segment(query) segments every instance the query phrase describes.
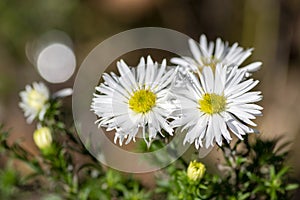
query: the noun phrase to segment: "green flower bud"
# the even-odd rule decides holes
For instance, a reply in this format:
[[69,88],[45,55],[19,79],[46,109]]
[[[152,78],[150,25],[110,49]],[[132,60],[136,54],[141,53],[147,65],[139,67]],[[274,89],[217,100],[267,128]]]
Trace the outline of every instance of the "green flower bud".
[[191,161],[188,167],[187,171],[187,175],[190,180],[195,181],[202,179],[205,173],[206,169],[205,165],[200,162],[198,162],[195,160],[193,161]]

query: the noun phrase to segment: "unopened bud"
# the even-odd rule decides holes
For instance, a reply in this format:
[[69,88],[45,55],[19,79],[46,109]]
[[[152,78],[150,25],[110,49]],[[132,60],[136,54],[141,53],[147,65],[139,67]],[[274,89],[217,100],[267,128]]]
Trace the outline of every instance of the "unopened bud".
[[198,162],[195,160],[193,161],[191,161],[188,167],[187,171],[187,175],[190,180],[195,181],[202,179],[205,173],[206,169],[205,165],[200,162]]
[[34,132],[33,137],[35,144],[42,150],[46,149],[51,146],[52,142],[52,137],[50,129],[47,127],[41,127]]

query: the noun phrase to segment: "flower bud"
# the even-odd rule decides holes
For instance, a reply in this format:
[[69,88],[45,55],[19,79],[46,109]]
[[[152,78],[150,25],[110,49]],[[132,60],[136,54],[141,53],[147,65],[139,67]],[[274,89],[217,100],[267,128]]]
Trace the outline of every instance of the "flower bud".
[[42,150],[44,150],[50,147],[52,143],[52,137],[50,129],[47,127],[41,127],[34,132],[33,137],[35,144]]
[[205,165],[200,162],[198,162],[195,160],[193,161],[191,161],[188,167],[187,171],[187,175],[190,180],[195,181],[202,179],[206,170],[206,169]]

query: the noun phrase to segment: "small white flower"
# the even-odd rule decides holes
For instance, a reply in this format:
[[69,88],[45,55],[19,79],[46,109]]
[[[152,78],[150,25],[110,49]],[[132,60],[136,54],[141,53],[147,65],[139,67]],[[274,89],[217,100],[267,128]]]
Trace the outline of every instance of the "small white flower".
[[232,139],[229,130],[236,135],[240,140],[243,134],[256,132],[247,125],[256,126],[256,124],[251,121],[261,114],[262,107],[254,104],[262,99],[261,92],[248,92],[260,82],[252,79],[247,80],[243,80],[244,75],[247,71],[239,70],[235,67],[228,73],[227,67],[217,63],[215,70],[210,67],[204,67],[198,79],[194,73],[189,73],[188,76],[191,84],[187,84],[187,89],[178,88],[177,93],[177,97],[182,107],[173,113],[176,118],[171,124],[175,127],[183,126],[182,130],[187,129],[187,133],[184,142],[195,143],[196,148],[203,147],[203,142],[205,142],[205,147],[208,148],[214,145],[215,141],[218,145],[222,145],[222,135],[228,143]]
[[42,82],[36,83],[38,82],[33,82],[32,86],[28,85],[26,85],[25,90],[20,92],[19,94],[21,98],[21,102],[19,104],[20,107],[24,112],[25,117],[27,117],[27,123],[31,123],[37,116],[40,121],[42,121],[47,110],[49,106],[48,102],[50,94],[48,89]]
[[161,66],[156,62],[154,63],[149,55],[145,64],[145,58],[141,58],[137,67],[129,68],[126,63],[122,60],[116,63],[120,74],[120,77],[113,73],[109,74],[103,74],[104,83],[101,83],[100,86],[96,87],[96,92],[92,101],[91,109],[99,118],[96,122],[103,127],[107,127],[107,130],[116,130],[115,137],[115,142],[119,139],[120,146],[127,137],[126,144],[130,142],[133,138],[134,142],[139,129],[141,129],[145,142],[149,145],[152,139],[156,137],[157,133],[162,134],[161,130],[163,129],[172,136],[173,130],[166,119],[172,111],[172,107],[167,101],[170,90],[170,86],[172,83],[176,74],[176,69],[166,70],[166,60],[163,60]]
[[[193,58],[189,57],[173,58],[171,60],[172,63],[177,64],[181,66],[180,70],[182,74],[186,74],[189,71],[197,72],[202,70],[206,66],[210,66],[213,70],[219,62],[228,66],[228,70],[230,70],[235,66],[240,66],[252,53],[252,49],[247,49],[245,50],[236,43],[231,46],[229,46],[227,41],[223,42],[220,38],[217,38],[215,43],[210,40],[209,44],[205,35],[200,35],[200,43],[196,43],[194,40],[190,39],[189,42],[190,49],[193,56]],[[241,68],[241,69],[246,71],[245,75],[246,77],[250,76],[252,72],[254,72],[258,70],[262,64],[261,62],[255,62],[248,65]]]

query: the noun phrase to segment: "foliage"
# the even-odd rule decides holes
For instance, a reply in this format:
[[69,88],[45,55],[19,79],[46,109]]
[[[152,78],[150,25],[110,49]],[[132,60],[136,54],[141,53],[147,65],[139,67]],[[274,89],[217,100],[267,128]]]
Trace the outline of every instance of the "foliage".
[[[243,141],[238,141],[232,146],[226,144],[219,148],[223,154],[224,162],[218,161],[219,173],[212,173],[207,169],[197,174],[197,167],[191,171],[196,173],[195,179],[189,177],[187,171],[189,164],[182,157],[165,169],[156,173],[160,175],[157,179],[155,191],[151,191],[130,175],[125,175],[112,169],[102,166],[84,147],[75,133],[74,127],[64,119],[68,119],[67,114],[62,110],[62,99],[51,99],[49,108],[41,122],[37,117],[38,126],[44,126],[50,129],[53,137],[50,148],[40,149],[40,153],[31,153],[23,147],[21,141],[16,141],[12,144],[8,143],[9,132],[0,127],[0,154],[7,159],[5,167],[0,170],[0,199],[13,199],[24,198],[24,194],[29,199],[31,194],[37,195],[46,200],[75,199],[83,200],[90,199],[122,199],[126,200],[143,199],[182,199],[186,200],[201,199],[213,199],[217,200],[230,199],[269,199],[273,200],[282,199],[291,199],[292,191],[298,188],[298,184],[289,178],[291,170],[285,163],[288,154],[282,151],[286,144],[278,146],[280,139],[274,140],[263,140],[259,138],[252,142],[247,135]],[[159,140],[155,140],[149,149],[144,142],[139,143],[138,152],[155,151],[163,147],[172,138],[166,138]],[[28,165],[30,169],[28,173],[23,174],[17,171],[14,167],[16,161],[20,161]],[[164,158],[158,157],[157,162]],[[197,166],[194,160],[193,167]]]
[[[126,200],[141,199],[150,199],[150,192],[144,190],[139,182],[131,177],[126,177],[115,170],[102,168],[100,164],[89,153],[83,146],[80,141],[74,133],[74,129],[71,125],[69,128],[63,120],[66,114],[60,111],[61,105],[61,100],[52,100],[50,102],[50,106],[43,120],[38,122],[39,125],[46,126],[52,130],[54,140],[51,144],[51,148],[41,149],[38,155],[31,153],[21,146],[23,145],[18,141],[10,145],[8,141],[9,133],[3,130],[3,126],[1,126],[0,135],[0,153],[12,162],[19,160],[26,164],[30,167],[30,174],[21,176],[11,165],[0,171],[0,199],[14,199],[30,192],[33,192],[43,196],[43,199],[78,199],[82,200],[89,199],[122,199]],[[77,162],[82,159],[86,162]]]
[[[282,199],[291,199],[291,190],[298,189],[298,183],[292,181],[289,177],[290,168],[284,162],[287,156],[287,152],[281,153],[279,152],[285,145],[277,147],[279,139],[275,140],[264,140],[257,138],[254,142],[250,143],[247,135],[244,141],[239,140],[232,146],[224,144],[220,149],[225,160],[225,164],[217,164],[221,175],[214,174],[214,175],[206,173],[202,180],[195,182],[189,181],[186,171],[178,171],[173,167],[169,167],[169,172],[168,179],[158,179],[157,183],[160,186],[157,190],[158,193],[163,193],[167,199],[209,199],[224,200],[228,199],[232,200],[255,199],[269,199],[273,200]],[[170,186],[170,182],[175,183]]]

